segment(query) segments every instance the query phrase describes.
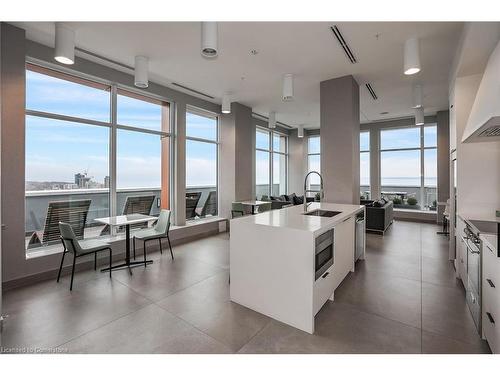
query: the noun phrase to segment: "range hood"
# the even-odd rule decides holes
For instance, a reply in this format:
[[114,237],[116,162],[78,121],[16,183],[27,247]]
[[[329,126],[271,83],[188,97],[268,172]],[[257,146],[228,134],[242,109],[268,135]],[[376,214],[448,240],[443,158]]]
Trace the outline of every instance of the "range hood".
[[485,70],[472,107],[462,139],[462,142],[480,142],[495,141],[500,142],[500,42],[498,42],[489,59]]

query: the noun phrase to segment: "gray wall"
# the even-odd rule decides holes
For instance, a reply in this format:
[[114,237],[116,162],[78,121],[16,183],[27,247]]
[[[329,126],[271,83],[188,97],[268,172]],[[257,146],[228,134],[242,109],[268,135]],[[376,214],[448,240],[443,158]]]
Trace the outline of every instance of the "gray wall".
[[175,223],[177,225],[185,225],[186,219],[185,187],[186,183],[186,163],[185,159],[186,153],[186,102],[177,102],[174,104],[175,108],[175,135],[174,142],[175,156],[174,158],[175,166],[172,172],[174,176],[174,191],[175,203],[174,207]]
[[[449,144],[450,140],[449,121],[449,111],[439,111],[437,114],[437,171],[438,184],[437,201],[440,202],[446,202],[446,200],[450,198],[450,167]],[[443,218],[443,214],[445,207],[442,205],[438,205],[438,214],[437,221],[442,222]]]
[[19,274],[35,272],[39,266],[44,267],[44,261],[35,264],[26,262],[24,246],[24,201],[25,167],[24,163],[25,147],[25,55],[25,31],[2,22],[1,27],[1,54],[2,60],[1,67],[2,95],[1,112],[2,130],[1,138],[2,158],[1,162],[2,176],[1,198],[2,202],[2,222],[5,226],[2,237],[2,276],[5,281],[14,278]]
[[290,132],[289,141],[289,165],[288,169],[289,175],[288,179],[289,179],[288,193],[295,193],[299,196],[303,194],[303,183],[307,168],[307,137],[298,138],[296,129]]
[[231,103],[231,113],[220,115],[220,157],[219,166],[220,174],[219,178],[220,212],[220,216],[231,218],[231,206],[233,201],[253,199],[255,195],[255,163],[254,159],[255,137],[255,124],[253,120],[251,108],[236,102]]
[[239,103],[233,103],[232,110],[234,110],[235,142],[235,196],[236,200],[245,200],[252,199],[255,195],[255,165],[254,161],[255,145],[255,125],[252,115],[252,109]]
[[360,168],[359,161],[359,132],[360,128],[359,113],[359,86],[351,75],[320,82],[320,93],[321,171],[324,180],[325,196],[325,201],[338,203],[359,204],[359,172]]

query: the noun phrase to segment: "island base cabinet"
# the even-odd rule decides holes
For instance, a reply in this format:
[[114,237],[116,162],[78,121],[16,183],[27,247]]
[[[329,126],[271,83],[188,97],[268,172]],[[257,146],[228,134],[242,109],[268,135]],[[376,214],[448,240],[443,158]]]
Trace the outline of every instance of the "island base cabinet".
[[493,353],[498,354],[500,353],[500,260],[493,251],[487,246],[483,246],[483,269],[482,292],[483,309],[482,314],[482,320],[483,334],[487,341]]
[[334,289],[338,287],[346,276],[350,272],[354,269],[355,232],[355,220],[352,216],[345,219],[334,227],[334,253],[333,276],[333,287],[331,295]]
[[491,291],[487,289],[483,296],[484,300],[483,309],[484,307],[482,320],[483,334],[487,341],[493,354],[500,354],[500,317],[498,312],[499,310],[495,305],[497,304]]
[[313,299],[313,314],[316,315],[317,313],[328,299],[332,296],[334,288],[333,265],[316,280],[314,284]]

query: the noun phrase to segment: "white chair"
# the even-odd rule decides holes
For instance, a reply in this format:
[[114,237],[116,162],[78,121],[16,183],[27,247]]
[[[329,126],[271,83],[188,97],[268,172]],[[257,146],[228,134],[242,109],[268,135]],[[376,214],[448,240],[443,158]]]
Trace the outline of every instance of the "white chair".
[[72,290],[74,275],[76,258],[92,254],[94,254],[94,271],[97,267],[97,252],[109,250],[109,264],[110,268],[109,273],[111,278],[112,250],[109,243],[105,241],[96,239],[81,240],[79,241],[71,225],[67,223],[61,222],[59,224],[60,236],[64,249],[58,274],[57,278],[57,282],[59,282],[65,255],[68,251],[73,254],[73,259],[71,279],[70,286],[70,290]]
[[162,253],[162,245],[161,240],[165,238],[168,240],[169,247],[172,259],[174,258],[170,241],[169,237],[170,219],[171,215],[171,211],[163,209],[160,213],[157,223],[151,228],[140,230],[134,233],[133,242],[133,246],[134,260],[136,256],[136,239],[142,240],[144,243],[144,264],[146,267],[146,242],[153,240],[158,240],[160,248],[160,252]]

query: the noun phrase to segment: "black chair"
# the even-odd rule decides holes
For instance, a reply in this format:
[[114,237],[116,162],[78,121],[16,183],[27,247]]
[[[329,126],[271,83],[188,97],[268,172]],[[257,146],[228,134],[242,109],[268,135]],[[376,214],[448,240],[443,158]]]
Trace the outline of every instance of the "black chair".
[[40,247],[43,244],[54,244],[58,242],[61,236],[59,224],[60,222],[64,222],[70,224],[74,231],[76,238],[83,239],[84,235],[84,231],[91,202],[91,200],[77,200],[73,201],[67,201],[49,202],[46,217],[43,234],[41,240],[36,232],[32,234],[28,244],[28,248]]
[[92,239],[79,241],[71,225],[67,223],[61,222],[59,223],[60,239],[64,248],[59,270],[57,278],[57,282],[59,282],[63,264],[66,253],[69,252],[73,254],[72,272],[71,275],[70,289],[72,291],[76,258],[92,254],[94,254],[94,270],[97,270],[97,253],[105,250],[109,250],[109,274],[111,278],[112,250],[109,243],[102,240]]
[[242,204],[238,202],[234,202],[232,203],[232,207],[231,214],[232,218],[239,217],[241,217],[245,215],[245,210],[243,204]]
[[217,195],[216,191],[210,191],[206,200],[201,210],[196,209],[196,213],[201,217],[205,217],[208,215],[214,216],[217,215]]
[[186,219],[190,219],[196,217],[196,209],[200,199],[202,193],[200,192],[186,192]]

